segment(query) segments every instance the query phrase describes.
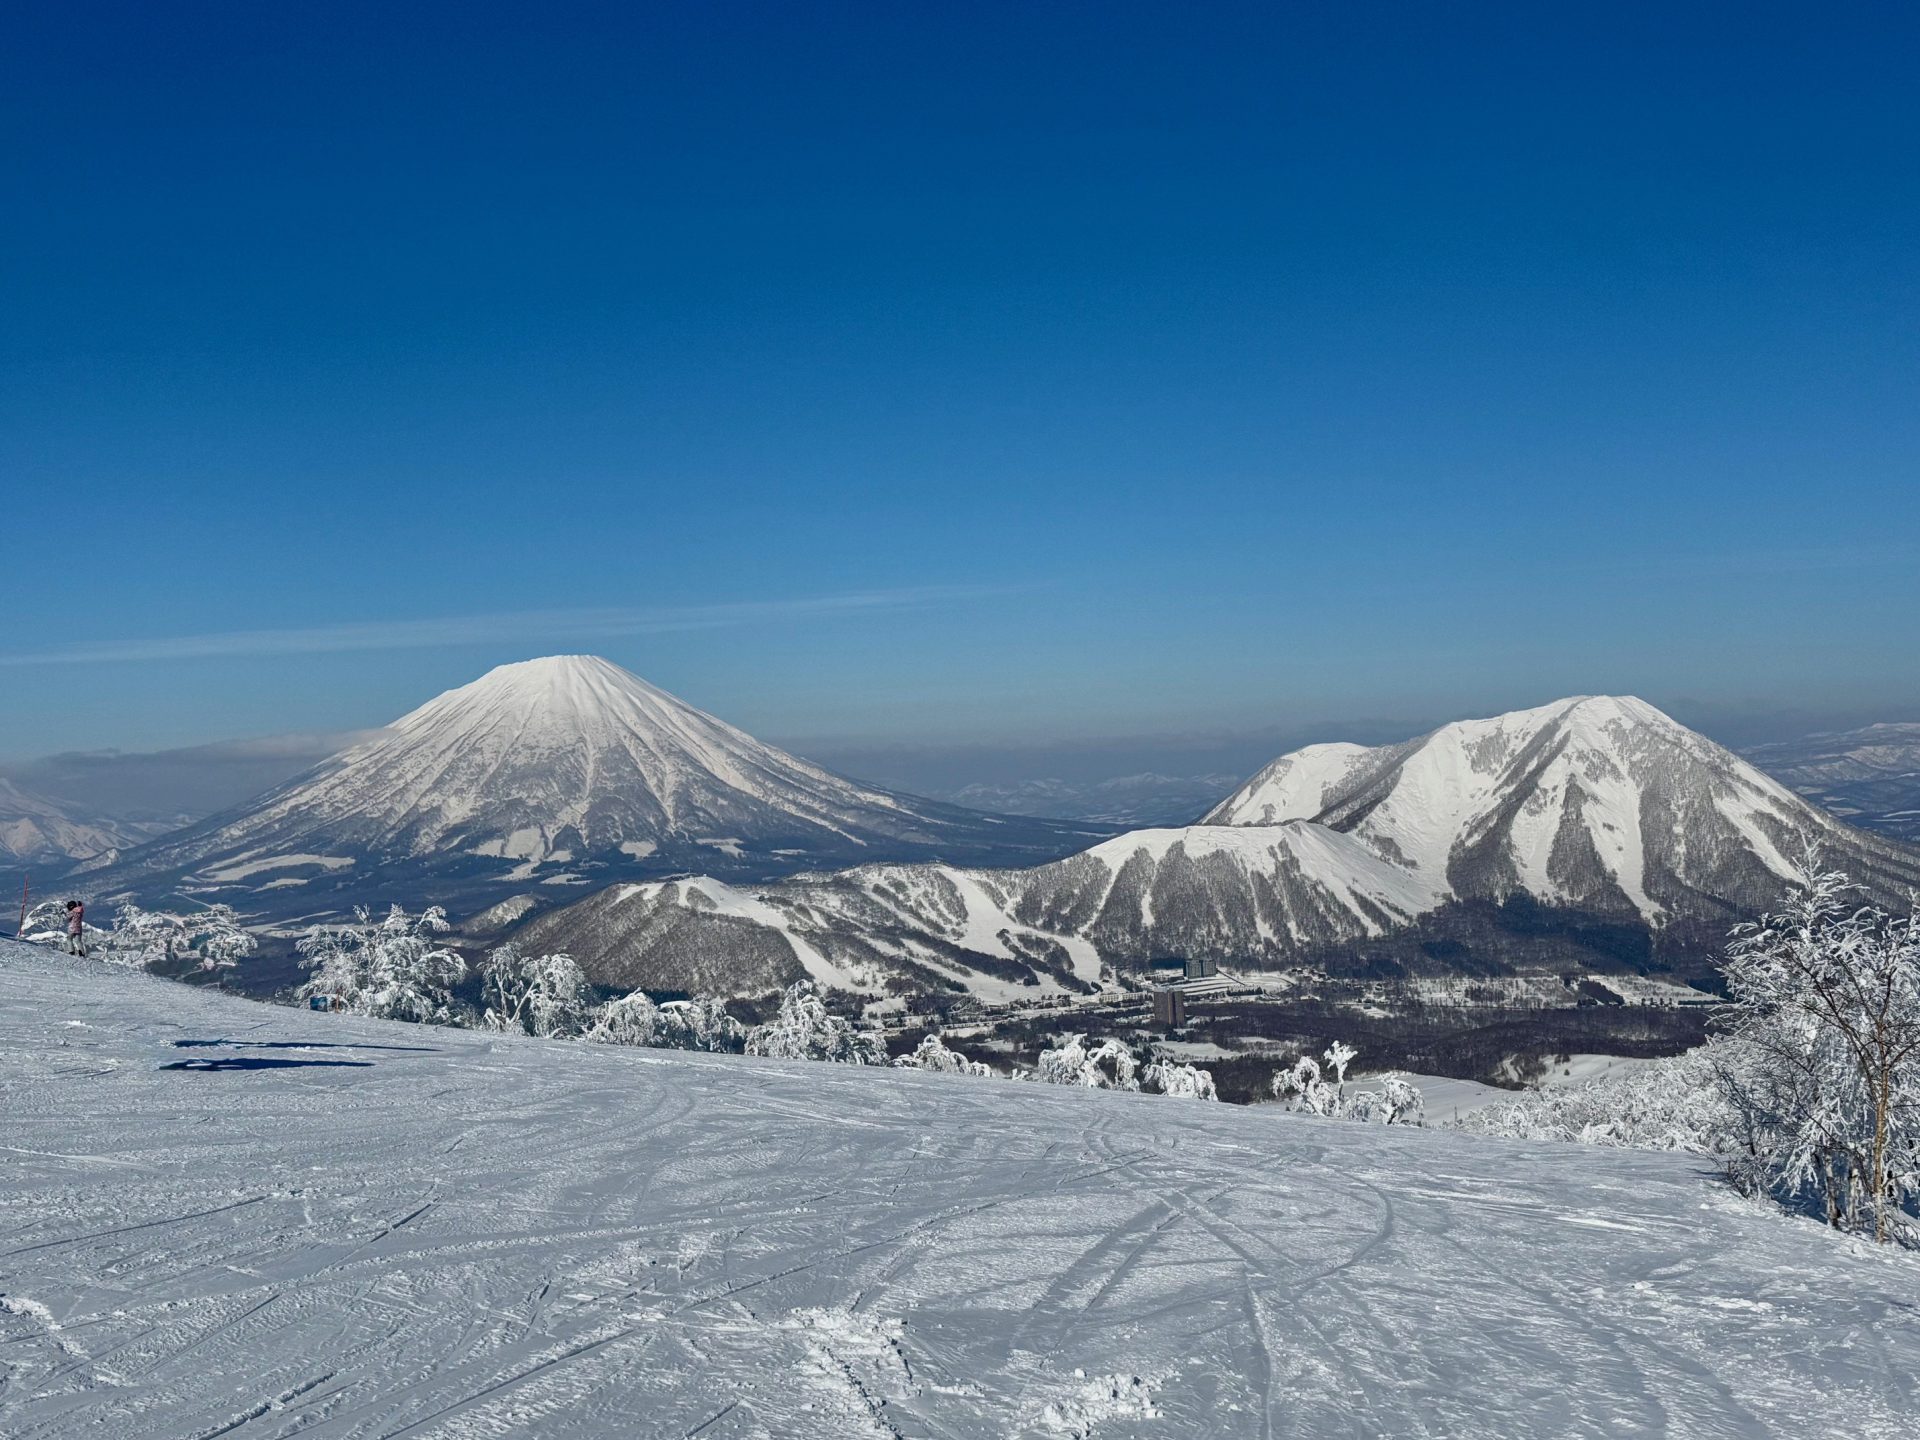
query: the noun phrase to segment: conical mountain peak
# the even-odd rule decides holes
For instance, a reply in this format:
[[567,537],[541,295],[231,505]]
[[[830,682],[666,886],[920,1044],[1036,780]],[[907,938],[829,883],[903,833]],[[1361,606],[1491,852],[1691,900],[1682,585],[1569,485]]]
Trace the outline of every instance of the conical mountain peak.
[[320,879],[363,878],[371,867],[422,869],[431,882],[413,904],[445,893],[449,872],[516,887],[601,884],[633,872],[694,869],[753,874],[859,860],[946,857],[991,860],[1050,858],[1105,830],[1050,822],[1002,820],[862,785],[762,742],[601,657],[565,654],[502,665],[421,705],[367,741],[260,799],[126,857],[129,867],[174,873],[196,888],[246,883],[299,887]]

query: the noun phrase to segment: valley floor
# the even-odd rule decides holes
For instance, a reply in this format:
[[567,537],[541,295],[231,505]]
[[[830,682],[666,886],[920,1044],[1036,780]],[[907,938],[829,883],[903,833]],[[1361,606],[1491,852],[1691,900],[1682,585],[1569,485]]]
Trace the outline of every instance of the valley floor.
[[905,1073],[490,1038],[271,1008],[10,945],[0,947],[0,1432],[16,1440],[188,1437],[727,1437],[1911,1435],[1920,1419],[1920,1264],[1729,1198],[1694,1161],[1673,1157],[1371,1129],[1251,1109]]

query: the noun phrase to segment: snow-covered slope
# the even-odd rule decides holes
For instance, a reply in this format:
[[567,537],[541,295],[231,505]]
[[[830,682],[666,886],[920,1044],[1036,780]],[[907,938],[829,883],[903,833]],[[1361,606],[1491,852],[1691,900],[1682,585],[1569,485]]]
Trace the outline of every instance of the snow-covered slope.
[[129,827],[108,820],[76,814],[72,809],[0,776],[0,863],[65,862],[97,856],[134,842],[139,834]]
[[1853,824],[1909,841],[1920,841],[1920,723],[1881,723],[1854,730],[1813,735],[1800,740],[1755,747],[1745,752],[1746,758],[1815,803]]
[[805,974],[836,988],[865,992],[962,990],[990,1001],[1089,991],[1159,956],[1197,954],[1229,957],[1235,967],[1279,969],[1334,946],[1401,928],[1444,898],[1416,874],[1382,860],[1351,837],[1306,823],[1243,829],[1211,827],[1131,832],[1062,861],[1025,870],[970,870],[946,866],[872,866],[740,889],[709,878],[618,886],[535,920],[518,936],[527,946],[567,950],[602,983],[752,996]]
[[1840,824],[1743,760],[1635,698],[1580,697],[1488,719],[1458,722],[1401,745],[1372,748],[1337,744],[1310,747],[1275,760],[1205,818],[1212,825],[1263,825],[1300,818],[1353,835],[1385,859],[1408,867],[1463,898],[1500,899],[1520,891],[1546,903],[1602,913],[1635,912],[1655,926],[1686,919],[1718,923],[1774,903],[1809,840],[1817,842],[1830,862],[1850,871],[1878,897],[1896,901],[1920,880],[1920,854]]
[[748,875],[879,858],[1007,861],[1063,854],[1101,832],[1097,827],[988,816],[857,784],[769,746],[595,656],[561,656],[505,665],[414,710],[374,737],[267,795],[131,854],[97,881],[104,890],[171,882],[264,910],[314,908],[322,891],[359,892],[386,881],[392,898],[413,903],[496,900],[529,887],[604,883],[621,875],[696,869]]
[[0,1207],[0,1431],[13,1440],[312,1437],[316,1440],[626,1440],[630,1437],[1009,1440],[1310,1436],[1908,1436],[1920,1407],[1920,1264],[1730,1198],[1689,1158],[1383,1129],[1191,1102],[946,1076],[498,1038],[276,1009],[0,946],[0,1089],[9,1097]]

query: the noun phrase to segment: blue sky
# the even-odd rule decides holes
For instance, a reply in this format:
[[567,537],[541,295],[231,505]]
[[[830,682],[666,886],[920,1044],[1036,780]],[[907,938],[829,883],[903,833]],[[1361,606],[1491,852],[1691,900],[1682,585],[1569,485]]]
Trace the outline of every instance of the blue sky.
[[1913,91],[1920,22],[1899,6],[1129,5],[9,6],[1,21],[0,474],[5,480],[0,756],[376,724],[504,659],[592,649],[769,738],[967,745],[1283,728],[1348,717],[1421,723],[1584,691],[1632,691],[1688,716],[1913,717],[1920,586],[1920,130]]

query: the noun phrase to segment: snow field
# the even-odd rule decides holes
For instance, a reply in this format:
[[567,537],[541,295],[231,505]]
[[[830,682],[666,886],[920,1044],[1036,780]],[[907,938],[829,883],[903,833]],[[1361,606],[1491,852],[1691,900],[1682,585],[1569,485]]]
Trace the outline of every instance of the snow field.
[[1687,1158],[1406,1132],[1147,1097],[894,1071],[546,1042],[274,1009],[16,946],[0,946],[0,1431],[12,1440],[135,1437],[810,1437],[1787,1435],[1911,1436],[1920,1412],[1920,1264],[1736,1200]]

